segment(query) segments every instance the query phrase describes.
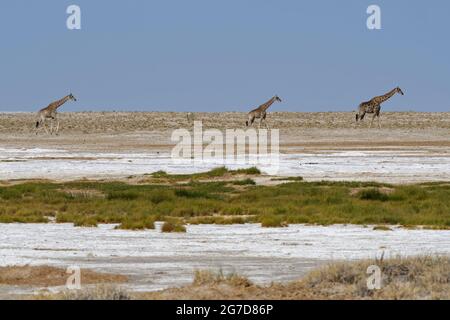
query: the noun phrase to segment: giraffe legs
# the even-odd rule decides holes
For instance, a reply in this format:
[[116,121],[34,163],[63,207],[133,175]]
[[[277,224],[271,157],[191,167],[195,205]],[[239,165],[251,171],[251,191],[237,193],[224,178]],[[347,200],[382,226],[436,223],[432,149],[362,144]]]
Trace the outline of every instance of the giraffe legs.
[[59,119],[55,120],[57,121],[56,131],[56,135],[59,135],[59,130],[60,124]]
[[259,124],[259,129],[260,129],[263,122],[264,122],[264,125],[266,129],[269,129],[267,122],[264,118],[261,118]]
[[365,112],[361,113],[356,114],[356,122],[358,126],[358,123],[362,123],[363,120],[366,114]]
[[269,129],[269,127],[267,123],[266,116],[266,114],[265,113],[263,117],[262,118],[262,119],[264,122],[266,129]]
[[247,126],[252,126],[253,123],[255,119],[255,116],[250,115],[249,114],[248,119],[246,122],[246,126],[249,127]]
[[46,126],[46,121],[44,121],[46,120],[42,121],[42,127],[43,127],[45,132],[47,133],[45,134],[49,134],[49,133]]
[[35,134],[38,135],[39,126],[42,126],[42,121],[40,118],[36,123],[35,130]]
[[[41,117],[36,123],[35,134],[38,135],[40,127],[42,127],[47,135],[53,135],[54,131],[57,136],[59,133],[59,125],[60,127],[59,119],[55,118],[49,118]],[[48,128],[47,120],[51,121],[50,122],[50,128]],[[56,123],[56,127],[55,129],[55,125]]]
[[372,118],[370,125],[369,129],[370,128],[372,128],[373,123],[375,119],[376,118],[377,118],[378,126],[379,129],[381,129],[380,115],[379,113],[375,113]]
[[36,123],[35,128],[35,134],[38,135],[39,129],[41,127],[43,127],[47,134],[48,134],[47,130],[45,126],[45,121],[46,123],[45,119],[46,121],[45,117],[44,117],[40,115],[39,118]]
[[[54,135],[52,134],[55,133],[55,135],[59,135],[59,130],[60,124],[59,119],[55,117],[50,119],[50,135]],[[46,129],[46,133],[48,134],[48,132]],[[45,129],[45,126],[44,127]]]

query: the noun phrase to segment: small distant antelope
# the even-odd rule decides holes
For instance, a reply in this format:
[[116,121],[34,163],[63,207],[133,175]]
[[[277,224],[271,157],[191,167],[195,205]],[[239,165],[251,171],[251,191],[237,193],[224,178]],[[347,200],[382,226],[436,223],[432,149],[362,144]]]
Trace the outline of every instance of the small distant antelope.
[[376,116],[378,120],[378,125],[381,130],[380,116],[381,104],[388,100],[397,93],[404,95],[403,91],[398,87],[397,87],[384,95],[375,97],[369,101],[361,103],[359,106],[358,112],[356,115],[356,122],[363,120],[366,113],[369,114],[373,114],[372,120],[370,124],[370,129]]
[[259,126],[260,129],[263,120],[267,129],[268,128],[267,121],[266,123],[267,110],[273,103],[278,102],[282,102],[282,101],[277,95],[273,97],[268,101],[257,108],[253,110],[248,113],[248,119],[246,122],[246,126],[252,125],[255,120],[256,119],[260,119]]
[[45,123],[48,118],[50,121],[50,134],[53,135],[53,122],[56,121],[56,129],[55,134],[58,134],[59,130],[59,120],[57,117],[57,109],[70,100],[77,101],[73,94],[69,94],[63,98],[50,104],[45,108],[41,109],[38,113],[38,120],[36,123],[36,134],[38,134],[38,130],[41,125],[47,134],[49,133],[47,130]]

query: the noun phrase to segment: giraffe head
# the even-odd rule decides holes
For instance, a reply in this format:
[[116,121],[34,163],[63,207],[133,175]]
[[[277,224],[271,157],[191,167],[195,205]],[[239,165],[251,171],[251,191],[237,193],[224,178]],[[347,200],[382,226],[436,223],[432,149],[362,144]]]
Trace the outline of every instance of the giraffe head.
[[277,94],[274,98],[275,98],[275,101],[279,102],[283,102],[282,101],[278,96]]
[[71,100],[75,102],[77,101],[77,100],[73,94],[71,92],[68,97],[69,97],[69,100]]
[[402,94],[400,95],[404,95],[404,94],[400,87],[397,87],[396,89],[397,93]]

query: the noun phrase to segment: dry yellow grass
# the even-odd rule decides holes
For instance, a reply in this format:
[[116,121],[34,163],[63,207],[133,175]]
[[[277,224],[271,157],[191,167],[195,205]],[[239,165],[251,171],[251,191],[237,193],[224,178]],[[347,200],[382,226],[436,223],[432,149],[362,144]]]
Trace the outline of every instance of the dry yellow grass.
[[130,294],[125,290],[119,286],[115,285],[107,284],[101,284],[95,286],[86,288],[81,290],[67,290],[57,294],[47,294],[43,293],[39,295],[32,297],[37,300],[131,300],[132,298]]
[[[282,284],[274,283],[268,286],[256,285],[246,278],[236,274],[229,274],[200,270],[195,272],[192,284],[184,287],[168,289],[163,291],[143,293],[139,292],[128,292],[119,286],[103,281],[107,279],[117,282],[119,275],[112,278],[101,276],[93,276],[92,283],[99,282],[94,280],[101,279],[103,284],[85,287],[81,290],[64,291],[56,294],[44,293],[34,296],[23,296],[18,298],[46,299],[55,300],[69,299],[74,300],[113,300],[136,299],[163,300],[250,300],[254,299],[271,300],[333,300],[342,299],[349,300],[372,299],[394,300],[403,299],[450,299],[450,257],[438,256],[422,256],[418,257],[404,258],[399,257],[385,260],[367,260],[352,262],[337,262],[314,270],[300,280]],[[381,290],[368,290],[367,283],[368,275],[367,270],[370,265],[376,265],[381,269],[382,275]],[[55,270],[45,267],[39,272],[54,274]],[[20,269],[20,274],[29,273],[32,269]]]
[[[56,286],[64,286],[70,274],[66,273],[65,269],[47,266],[27,266],[14,266],[0,267],[0,285],[29,286],[49,287]],[[82,284],[121,283],[128,281],[127,276],[112,274],[100,273],[90,270],[81,269],[81,274]]]
[[[450,257],[433,257],[425,256],[413,258],[398,258],[381,261],[367,260],[355,262],[345,262],[335,263],[313,271],[304,278],[297,281],[285,284],[273,284],[267,287],[255,285],[246,279],[235,275],[229,276],[218,275],[206,272],[197,272],[193,284],[186,287],[166,290],[154,293],[137,294],[134,298],[151,299],[184,299],[193,300],[218,299],[222,300],[235,299],[291,300],[340,299],[450,299]],[[378,290],[369,290],[367,286],[367,267],[376,264],[382,269],[382,288]]]

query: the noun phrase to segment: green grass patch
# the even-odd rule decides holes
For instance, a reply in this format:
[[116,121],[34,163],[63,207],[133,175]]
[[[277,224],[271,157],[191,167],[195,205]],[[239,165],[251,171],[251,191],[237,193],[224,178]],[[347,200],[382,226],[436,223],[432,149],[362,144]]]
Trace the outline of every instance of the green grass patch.
[[256,185],[256,183],[253,179],[247,178],[248,179],[233,181],[232,184],[235,185]]
[[241,174],[246,175],[260,175],[261,173],[261,171],[256,167],[249,167],[251,168],[240,169],[228,171],[232,174],[237,175]]
[[299,177],[286,177],[276,178],[272,178],[271,181],[279,181],[296,182],[303,181],[303,177],[297,176]]
[[[0,223],[13,223],[48,222],[48,217],[55,217],[58,223],[69,222],[81,226],[92,226],[104,223],[118,224],[125,229],[149,229],[154,221],[167,221],[170,217],[178,222],[229,224],[267,221],[267,225],[274,224],[282,218],[283,222],[294,224],[300,223],[328,225],[333,224],[388,225],[421,226],[431,228],[446,229],[450,228],[450,187],[446,184],[391,185],[361,182],[314,182],[292,181],[273,186],[254,185],[251,178],[237,181],[206,181],[195,180],[151,183],[132,185],[121,182],[92,182],[80,181],[64,183],[27,183],[0,187]],[[246,188],[237,188],[240,184]]]
[[165,179],[171,181],[196,180],[216,178],[223,177],[227,175],[258,175],[262,173],[258,168],[254,167],[247,168],[243,169],[234,170],[230,170],[225,167],[219,167],[213,169],[209,171],[199,173],[191,174],[169,174],[163,171],[158,171],[149,175],[153,178],[160,179]]
[[191,224],[213,224],[224,225],[243,224],[247,223],[254,222],[254,217],[246,216],[239,216],[233,217],[225,216],[204,216],[200,217],[193,217],[187,221]]

